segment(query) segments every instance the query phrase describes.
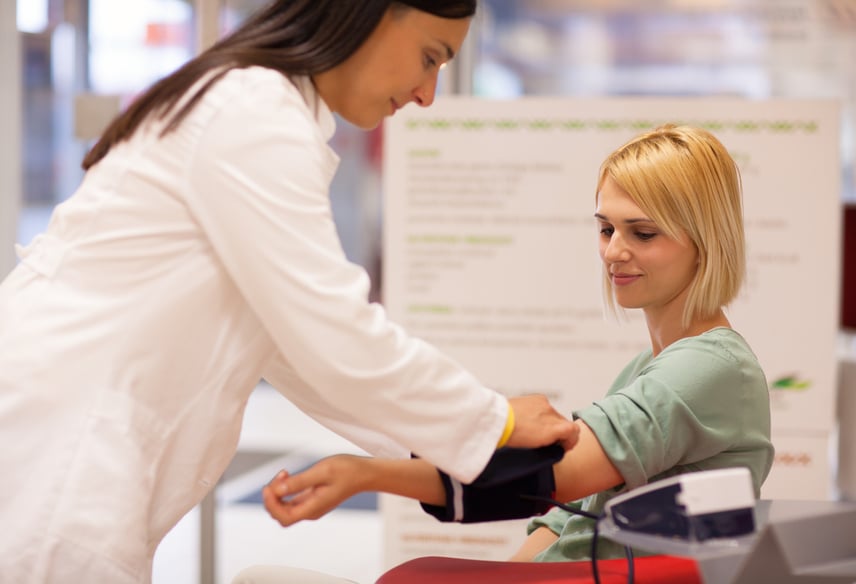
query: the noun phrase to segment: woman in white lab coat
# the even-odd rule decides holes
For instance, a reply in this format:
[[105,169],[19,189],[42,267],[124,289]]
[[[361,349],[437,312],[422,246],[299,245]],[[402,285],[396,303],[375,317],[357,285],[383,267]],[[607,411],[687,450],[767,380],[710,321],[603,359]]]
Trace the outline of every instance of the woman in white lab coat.
[[367,129],[411,101],[425,107],[433,101],[439,67],[461,47],[476,0],[276,0],[231,35],[146,92],[111,125],[83,162],[87,172],[78,192],[57,208],[46,231],[19,252],[20,261],[0,288],[0,582],[140,583],[149,581],[155,548],[169,529],[213,487],[234,454],[247,398],[262,377],[313,417],[377,455],[406,455],[412,451],[465,482],[477,476],[499,443],[522,446],[575,442],[577,429],[539,396],[508,399],[485,387],[453,361],[388,321],[382,307],[368,303],[368,275],[344,257],[331,216],[327,190],[339,160],[326,143],[334,132],[334,114]]

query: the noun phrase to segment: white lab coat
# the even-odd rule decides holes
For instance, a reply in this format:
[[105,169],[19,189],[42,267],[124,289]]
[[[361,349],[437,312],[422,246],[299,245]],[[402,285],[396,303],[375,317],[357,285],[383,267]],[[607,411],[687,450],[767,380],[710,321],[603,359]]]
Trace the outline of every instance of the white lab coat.
[[0,583],[148,583],[155,548],[169,529],[211,489],[234,454],[247,398],[262,376],[308,414],[373,453],[389,455],[417,453],[465,482],[475,477],[488,459],[504,427],[508,401],[482,386],[459,365],[389,322],[381,306],[369,304],[366,272],[345,260],[332,219],[327,191],[339,160],[326,143],[334,132],[334,118],[306,78],[287,79],[272,70],[255,68],[231,71],[210,90],[177,131],[159,138],[160,123],[148,124],[89,171],[76,194],[56,209],[48,230],[19,252],[20,262],[0,288]]

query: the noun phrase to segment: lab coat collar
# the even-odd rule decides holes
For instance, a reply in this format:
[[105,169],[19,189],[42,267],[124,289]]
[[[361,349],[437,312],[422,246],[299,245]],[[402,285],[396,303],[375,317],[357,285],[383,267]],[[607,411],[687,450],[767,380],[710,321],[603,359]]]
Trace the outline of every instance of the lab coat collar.
[[310,77],[306,76],[295,76],[290,77],[292,82],[303,97],[320,128],[325,141],[329,141],[333,137],[336,127],[335,118],[326,103],[319,95]]

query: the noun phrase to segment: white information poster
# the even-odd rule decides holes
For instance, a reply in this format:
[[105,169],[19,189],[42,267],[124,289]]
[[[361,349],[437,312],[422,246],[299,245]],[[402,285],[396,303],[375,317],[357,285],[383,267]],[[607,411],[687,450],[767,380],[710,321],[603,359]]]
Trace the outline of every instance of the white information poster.
[[[826,453],[833,421],[836,383],[841,200],[838,104],[827,101],[764,101],[648,98],[589,100],[532,97],[514,101],[444,98],[429,109],[409,108],[398,113],[386,126],[383,299],[392,318],[462,362],[487,384],[510,396],[534,392],[547,394],[561,411],[571,412],[602,396],[625,363],[649,344],[641,314],[630,312],[622,322],[604,315],[594,210],[597,172],[604,157],[634,135],[666,122],[695,124],[713,131],[732,153],[741,168],[748,242],[748,279],[742,295],[729,312],[732,323],[755,349],[770,381],[777,459],[762,495],[768,498],[827,498],[830,482]],[[387,564],[394,565],[413,557],[436,554],[489,559],[506,559],[525,537],[524,521],[461,526],[440,524],[411,502],[383,496]]]

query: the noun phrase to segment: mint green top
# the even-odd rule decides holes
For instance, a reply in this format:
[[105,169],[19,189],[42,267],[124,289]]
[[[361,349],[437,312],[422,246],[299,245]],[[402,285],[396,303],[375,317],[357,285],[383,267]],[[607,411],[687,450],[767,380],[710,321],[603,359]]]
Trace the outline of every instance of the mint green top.
[[[752,476],[757,497],[772,465],[774,451],[770,438],[770,407],[767,381],[757,359],[744,339],[732,329],[722,327],[710,330],[698,336],[682,339],[668,346],[655,358],[650,349],[640,354],[625,367],[602,400],[573,413],[590,427],[626,482],[618,487],[592,495],[571,504],[598,515],[607,500],[616,495],[659,479],[682,473],[732,467],[748,467]],[[561,537],[534,559],[541,562],[589,559],[593,521],[555,508],[529,522],[528,532],[544,525]],[[623,557],[624,547],[602,537],[598,543],[598,558]]]

